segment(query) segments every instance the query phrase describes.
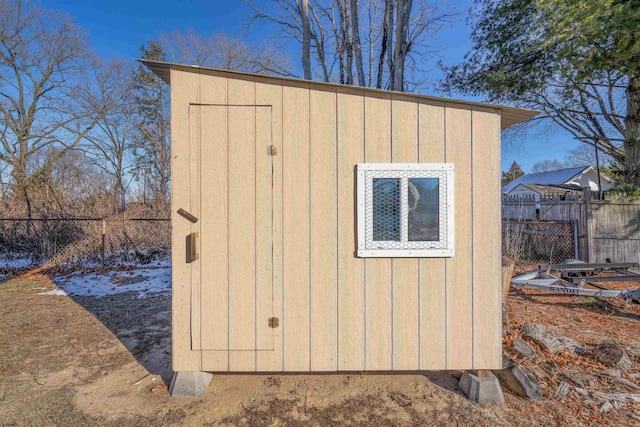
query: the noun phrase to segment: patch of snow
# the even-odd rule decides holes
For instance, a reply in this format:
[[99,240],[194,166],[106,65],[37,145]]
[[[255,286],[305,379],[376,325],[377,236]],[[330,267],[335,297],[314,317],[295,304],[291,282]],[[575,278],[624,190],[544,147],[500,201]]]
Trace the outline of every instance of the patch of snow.
[[[171,256],[163,253],[157,254],[142,252],[141,255],[147,258],[147,262],[142,262],[138,256],[131,252],[120,252],[108,256],[106,260],[106,265],[133,266],[140,266],[145,268],[150,267],[167,267],[171,265]],[[99,266],[101,263],[95,263],[95,266]]]
[[4,268],[9,269],[30,267],[36,265],[29,254],[18,254],[8,255],[4,254],[0,256],[0,268]]
[[37,295],[52,295],[63,296],[67,296],[67,294],[64,290],[60,289],[55,289],[48,292],[45,292],[37,293]]
[[81,271],[68,275],[61,275],[53,276],[52,279],[59,288],[71,296],[88,296],[99,297],[132,291],[138,292],[138,298],[146,298],[149,294],[166,293],[171,292],[171,267],[150,268],[146,267],[127,271],[114,271],[102,273],[85,273]]

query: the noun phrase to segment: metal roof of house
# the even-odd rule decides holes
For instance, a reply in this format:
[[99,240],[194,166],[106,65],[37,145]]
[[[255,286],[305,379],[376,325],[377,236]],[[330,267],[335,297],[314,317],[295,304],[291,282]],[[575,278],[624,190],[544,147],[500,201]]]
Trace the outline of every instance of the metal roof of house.
[[577,167],[539,173],[527,174],[522,176],[502,187],[502,193],[508,193],[521,184],[555,185],[561,185],[566,183],[575,177],[585,172],[592,167],[590,166],[584,166],[580,167]]
[[[142,59],[137,60],[142,63],[164,81],[165,83],[170,84],[170,72],[172,68],[179,69],[182,71],[193,72],[222,73],[241,76],[252,76],[270,80],[296,83],[307,82],[311,85],[318,85],[349,89],[353,90],[354,86],[314,81],[307,81],[299,79],[271,76],[211,68],[160,61],[142,60]],[[394,92],[378,89],[359,87],[354,87],[365,92],[376,93],[395,93],[417,98],[422,99],[488,108],[494,108],[500,111],[501,117],[501,129],[506,129],[517,124],[531,119],[540,113],[537,111],[517,108],[500,105],[475,102],[445,98],[417,94],[404,92]]]

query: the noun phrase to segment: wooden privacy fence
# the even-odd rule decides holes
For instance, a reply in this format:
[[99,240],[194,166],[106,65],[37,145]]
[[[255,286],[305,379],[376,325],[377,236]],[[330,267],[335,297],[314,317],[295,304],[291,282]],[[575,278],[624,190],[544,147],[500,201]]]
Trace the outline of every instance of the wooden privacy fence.
[[590,262],[605,262],[607,258],[615,262],[640,262],[640,203],[610,203],[593,201],[591,205],[590,212],[587,223],[587,235],[589,236]]
[[[591,192],[587,191],[578,196],[560,196],[556,195],[542,196],[538,201],[531,197],[514,197],[503,194],[502,203],[502,217],[504,222],[540,223],[565,223],[573,227],[576,252],[574,257],[587,262],[604,262],[608,259],[613,262],[640,262],[640,203],[631,203],[597,200],[592,200]],[[503,243],[508,238],[512,239],[508,244],[514,246],[512,225],[506,232],[503,225]],[[548,236],[550,240],[557,240],[558,236],[552,230]]]

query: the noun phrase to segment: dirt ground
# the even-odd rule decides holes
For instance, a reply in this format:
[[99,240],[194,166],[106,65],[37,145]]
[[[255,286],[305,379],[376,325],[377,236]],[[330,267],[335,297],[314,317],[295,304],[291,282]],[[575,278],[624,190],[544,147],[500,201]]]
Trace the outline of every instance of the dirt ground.
[[615,381],[607,368],[583,355],[569,354],[552,355],[533,345],[537,356],[521,361],[543,385],[544,397],[537,401],[526,400],[505,391],[506,404],[480,406],[467,401],[457,387],[458,372],[426,373],[422,375],[370,375],[363,373],[336,375],[239,375],[215,376],[207,392],[195,399],[171,399],[166,388],[171,375],[170,352],[170,296],[156,293],[140,300],[134,291],[103,297],[40,296],[36,293],[56,289],[55,285],[46,274],[27,273],[0,281],[0,426],[157,426],[171,425],[310,426],[348,425],[357,426],[455,425],[640,425],[640,403],[628,403],[600,414],[601,402],[571,393],[560,399],[555,395],[561,381],[590,390],[611,393],[640,393],[640,360],[632,351],[640,351],[640,305],[619,300],[550,295],[534,291],[512,290],[508,301],[509,325],[504,341],[505,354],[516,357],[511,344],[524,320],[542,324],[554,333],[573,337],[587,350],[603,340],[613,340],[628,349],[633,367],[620,376],[631,384],[624,385]]

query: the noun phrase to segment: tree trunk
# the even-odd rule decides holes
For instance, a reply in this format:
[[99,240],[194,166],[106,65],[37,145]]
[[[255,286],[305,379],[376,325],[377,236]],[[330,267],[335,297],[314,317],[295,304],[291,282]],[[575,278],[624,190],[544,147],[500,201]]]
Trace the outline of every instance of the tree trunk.
[[346,42],[346,75],[347,81],[345,82],[349,85],[353,85],[353,36],[352,31],[349,4],[349,0],[344,0],[343,10],[344,16],[344,31]]
[[625,182],[640,188],[640,76],[635,76],[629,78],[629,84],[626,89],[627,111],[625,121],[625,141],[624,145],[625,151]]
[[346,77],[346,85],[353,85],[353,45],[350,24],[348,5],[345,4],[344,32],[346,41],[346,46],[345,50],[346,56],[346,67],[345,71]]
[[384,16],[382,24],[382,33],[381,48],[379,57],[377,77],[376,84],[375,88],[382,89],[382,82],[384,67],[385,58],[387,50],[389,34],[390,22],[391,10],[393,6],[391,4],[391,0],[385,0],[385,9]]
[[353,52],[356,62],[356,70],[357,82],[359,86],[366,86],[363,66],[362,51],[359,33],[359,16],[358,0],[350,0],[350,6],[351,28],[353,48]]
[[408,38],[408,33],[409,19],[411,14],[412,0],[398,0],[398,6],[396,28],[396,37],[394,55],[393,73],[391,77],[392,81],[392,90],[400,91],[404,91],[404,76],[405,60],[409,51]]
[[317,60],[322,69],[323,77],[323,81],[329,82],[329,72],[327,64],[325,49],[325,45],[324,40],[325,40],[324,29],[322,26],[322,23],[314,9],[310,7],[311,15],[315,23],[316,30],[311,32],[311,37],[315,44],[316,48]]
[[120,213],[124,212],[126,207],[125,191],[123,183],[124,179],[122,172],[117,171],[114,181],[114,195],[116,210],[119,214]]
[[346,41],[344,19],[344,10],[341,1],[336,2],[338,9],[338,23],[333,22],[333,28],[336,48],[336,57],[338,58],[339,72],[339,81],[342,85],[346,83],[346,70],[345,59]]
[[392,78],[394,74],[395,67],[394,63],[393,46],[394,41],[393,37],[394,35],[394,31],[395,0],[387,0],[389,4],[389,19],[388,24],[389,24],[387,44],[387,59],[390,76],[389,75],[389,80],[388,89],[393,91],[393,82]]
[[309,0],[301,0],[301,8],[300,12],[303,29],[302,40],[302,65],[304,73],[304,79],[311,80],[310,48],[311,33],[310,29],[309,12]]
[[14,192],[13,190],[14,197],[23,197],[27,211],[27,218],[26,231],[28,235],[31,231],[32,209],[28,188],[28,181],[29,181],[26,169],[26,158],[23,160],[19,158],[13,166],[12,175],[14,179]]
[[337,39],[342,46],[342,50],[340,63],[341,71],[340,69],[341,82],[342,84],[353,85],[353,75],[352,71],[353,65],[353,53],[350,27],[349,8],[349,0],[341,0],[337,3],[340,20],[339,38],[338,36]]

